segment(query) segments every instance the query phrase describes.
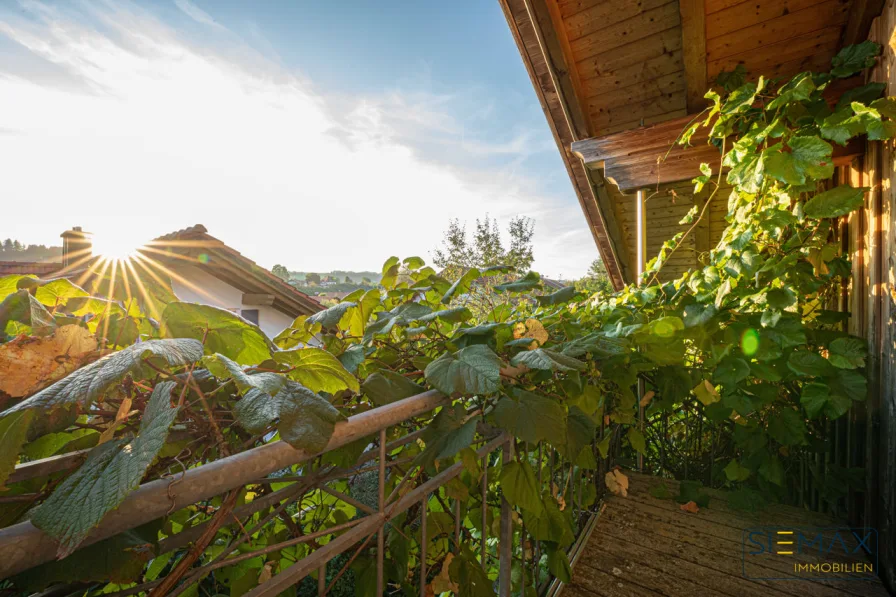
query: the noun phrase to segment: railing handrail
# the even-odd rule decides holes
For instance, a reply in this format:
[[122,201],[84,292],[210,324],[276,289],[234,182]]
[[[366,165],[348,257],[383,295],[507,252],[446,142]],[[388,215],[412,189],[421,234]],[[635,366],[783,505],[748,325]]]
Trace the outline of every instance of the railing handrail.
[[[339,448],[416,416],[424,414],[449,403],[449,399],[436,390],[431,390],[353,416],[336,424],[333,434],[326,448],[322,452],[310,453],[294,448],[283,441],[272,442],[189,470],[173,478],[158,479],[142,485],[127,496],[118,508],[109,512],[100,524],[81,545],[82,548],[101,540],[142,525],[164,516],[171,511],[205,500],[260,479],[276,471],[310,460],[319,455]],[[6,578],[54,559],[58,546],[54,539],[33,525],[29,520],[0,530],[0,578]]]

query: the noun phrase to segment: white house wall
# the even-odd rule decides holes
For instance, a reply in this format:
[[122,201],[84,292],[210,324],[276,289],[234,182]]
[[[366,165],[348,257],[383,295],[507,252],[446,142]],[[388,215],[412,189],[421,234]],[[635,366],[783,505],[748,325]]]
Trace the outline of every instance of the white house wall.
[[243,292],[198,267],[192,266],[179,266],[172,269],[177,276],[172,276],[172,288],[175,294],[181,301],[199,303],[218,307],[239,313],[244,309],[249,310],[259,310],[259,326],[265,334],[272,338],[292,323],[293,318],[269,306],[242,305]]

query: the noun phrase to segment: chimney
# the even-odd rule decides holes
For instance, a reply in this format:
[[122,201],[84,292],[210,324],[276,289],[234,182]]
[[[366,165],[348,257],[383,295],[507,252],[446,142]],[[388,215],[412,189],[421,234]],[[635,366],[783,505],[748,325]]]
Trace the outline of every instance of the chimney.
[[62,257],[62,265],[66,267],[85,261],[92,256],[92,245],[91,234],[84,232],[80,226],[76,226],[69,230],[62,233],[61,236],[63,240]]

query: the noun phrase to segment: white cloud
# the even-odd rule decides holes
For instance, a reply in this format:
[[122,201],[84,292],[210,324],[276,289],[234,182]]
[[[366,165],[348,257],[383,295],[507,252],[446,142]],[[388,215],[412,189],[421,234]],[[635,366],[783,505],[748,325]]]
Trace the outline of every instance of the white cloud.
[[206,12],[193,3],[188,0],[174,0],[177,7],[187,15],[199,23],[216,29],[225,30],[225,28]]
[[[454,96],[418,92],[397,92],[350,98],[327,95],[297,73],[289,72],[249,51],[245,61],[185,42],[175,31],[144,11],[116,3],[89,16],[61,13],[37,3],[26,5],[32,16],[28,21],[0,13],[0,32],[85,83],[82,89],[50,84],[0,70],[0,130],[16,134],[0,134],[0,192],[4,206],[0,234],[32,242],[54,243],[60,231],[77,224],[101,234],[126,234],[139,241],[200,222],[213,234],[266,267],[281,262],[296,270],[378,268],[388,255],[430,255],[450,217],[472,222],[486,212],[504,222],[517,213],[536,218],[536,267],[550,276],[582,274],[597,254],[571,190],[568,197],[545,196],[514,159],[475,167],[469,164],[482,156],[526,154],[534,138],[528,130],[491,142],[464,134],[464,127],[449,114]],[[424,146],[428,139],[463,154],[463,159],[433,162]],[[202,24],[221,27],[212,17],[185,0],[177,0],[177,7]]]

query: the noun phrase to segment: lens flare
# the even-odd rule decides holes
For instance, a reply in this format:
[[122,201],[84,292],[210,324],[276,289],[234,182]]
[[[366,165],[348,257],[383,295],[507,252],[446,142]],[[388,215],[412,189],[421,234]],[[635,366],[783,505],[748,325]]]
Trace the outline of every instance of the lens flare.
[[741,346],[743,353],[747,356],[753,356],[758,351],[760,340],[759,333],[754,329],[751,328],[745,331],[741,339]]
[[135,241],[133,234],[126,231],[95,234],[92,238],[93,248],[93,252],[96,256],[110,260],[120,261],[128,260],[136,256],[140,247],[140,243]]

